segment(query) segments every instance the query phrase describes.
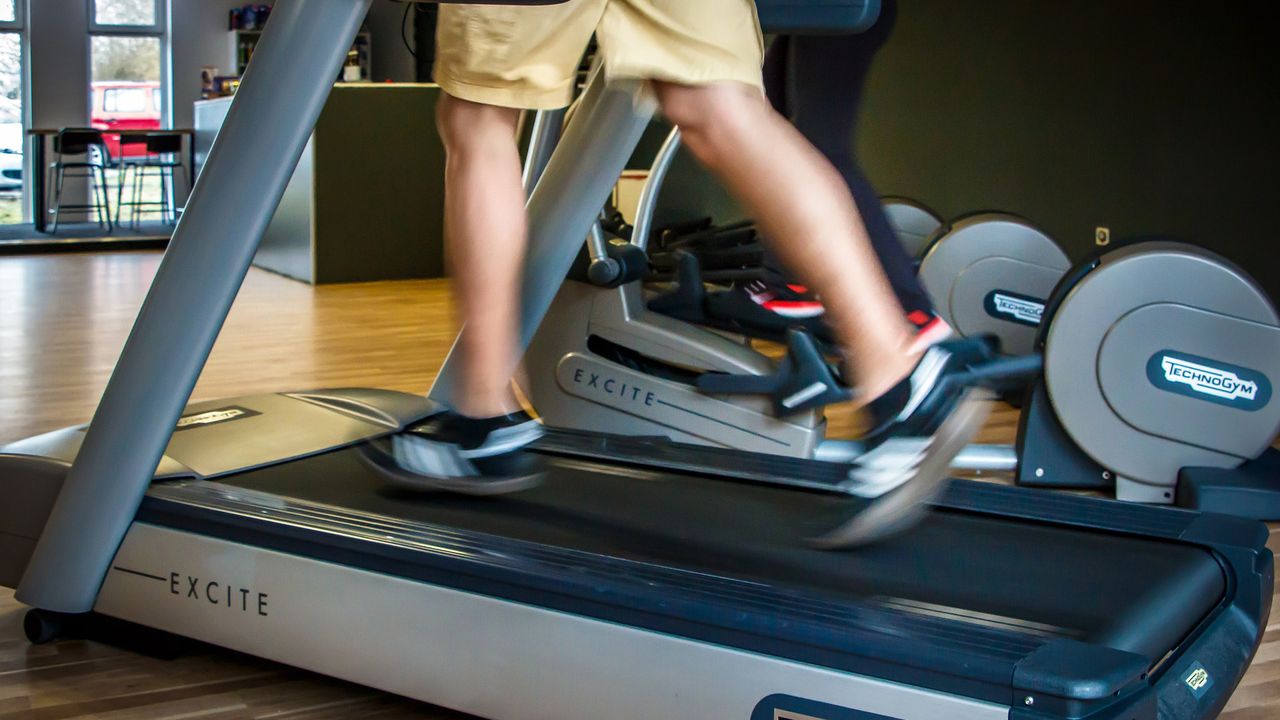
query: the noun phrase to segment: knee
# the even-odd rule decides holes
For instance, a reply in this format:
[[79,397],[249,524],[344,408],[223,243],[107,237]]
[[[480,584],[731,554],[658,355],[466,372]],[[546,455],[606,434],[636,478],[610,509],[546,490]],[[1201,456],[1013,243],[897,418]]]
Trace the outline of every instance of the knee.
[[686,143],[693,147],[710,144],[718,139],[736,142],[750,136],[762,113],[768,110],[766,101],[756,88],[736,83],[720,83],[702,86],[692,86],[658,83],[658,95],[663,113],[668,120],[679,127]]
[[507,142],[512,142],[518,112],[511,109],[464,100],[442,93],[436,107],[438,133],[448,153],[454,153],[485,145],[499,138]]

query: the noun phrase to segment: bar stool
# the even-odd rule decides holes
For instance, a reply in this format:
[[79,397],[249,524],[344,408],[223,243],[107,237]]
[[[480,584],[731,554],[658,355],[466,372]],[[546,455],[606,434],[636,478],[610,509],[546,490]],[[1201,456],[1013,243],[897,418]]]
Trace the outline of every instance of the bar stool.
[[[125,206],[130,206],[130,227],[137,227],[145,208],[158,208],[163,222],[177,221],[170,199],[176,172],[181,169],[185,182],[189,182],[189,175],[184,162],[180,159],[183,146],[183,135],[176,133],[147,133],[145,140],[146,152],[142,158],[122,158],[118,190],[116,223],[121,223],[121,212]],[[159,200],[148,200],[143,197],[145,179],[149,176],[158,177],[161,183]],[[123,201],[123,190],[131,170],[133,174],[130,199]]]
[[[50,183],[55,189],[52,211],[53,217],[52,231],[57,231],[61,213],[68,211],[75,212],[96,213],[99,225],[105,225],[108,233],[112,232],[113,226],[110,210],[106,169],[111,163],[110,154],[101,131],[91,128],[63,128],[54,137],[52,145],[57,158],[50,166],[48,172],[56,178]],[[64,185],[67,178],[83,178],[89,180],[91,199],[89,204],[62,204]],[[78,157],[83,159],[68,159]]]

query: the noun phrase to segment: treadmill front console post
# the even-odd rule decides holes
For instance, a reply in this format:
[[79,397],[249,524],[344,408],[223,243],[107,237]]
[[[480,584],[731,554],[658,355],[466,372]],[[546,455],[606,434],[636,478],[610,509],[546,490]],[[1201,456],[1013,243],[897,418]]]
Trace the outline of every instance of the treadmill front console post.
[[251,262],[351,44],[373,0],[278,0],[269,22],[147,296],[16,594],[21,602],[48,610],[72,613],[91,611],[105,574],[133,518]]

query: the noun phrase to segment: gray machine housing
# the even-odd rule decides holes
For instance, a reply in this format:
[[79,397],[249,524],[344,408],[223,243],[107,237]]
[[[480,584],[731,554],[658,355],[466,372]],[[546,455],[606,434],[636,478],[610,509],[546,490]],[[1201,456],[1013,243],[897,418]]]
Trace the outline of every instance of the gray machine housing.
[[[1271,389],[1280,375],[1280,317],[1264,290],[1242,269],[1212,252],[1185,243],[1148,242],[1115,249],[1088,263],[1077,281],[1061,289],[1044,333],[1044,381],[1056,416],[1075,443],[1099,465],[1114,474],[1117,498],[1141,502],[1173,503],[1179,470],[1190,467],[1235,468],[1267,451],[1280,431],[1280,406]],[[1238,386],[1225,390],[1218,382],[1236,382]]]
[[881,198],[883,210],[889,222],[908,254],[913,258],[921,258],[930,242],[944,222],[941,216],[929,207],[918,201],[900,196],[886,196]]

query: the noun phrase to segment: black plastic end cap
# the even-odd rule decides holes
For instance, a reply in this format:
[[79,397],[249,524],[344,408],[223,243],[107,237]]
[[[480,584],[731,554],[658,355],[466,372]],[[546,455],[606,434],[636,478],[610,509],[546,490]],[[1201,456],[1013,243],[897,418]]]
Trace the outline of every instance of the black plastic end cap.
[[1176,504],[1181,507],[1208,512],[1220,513],[1258,520],[1280,520],[1280,453],[1270,447],[1258,458],[1233,469],[1202,467],[1183,468],[1179,473],[1176,497]]
[[1125,694],[1145,679],[1148,669],[1148,660],[1137,654],[1068,639],[1059,639],[1048,642],[1019,662],[1014,670],[1013,685],[1016,696],[1035,698],[1041,696],[1078,701],[1102,700]]

